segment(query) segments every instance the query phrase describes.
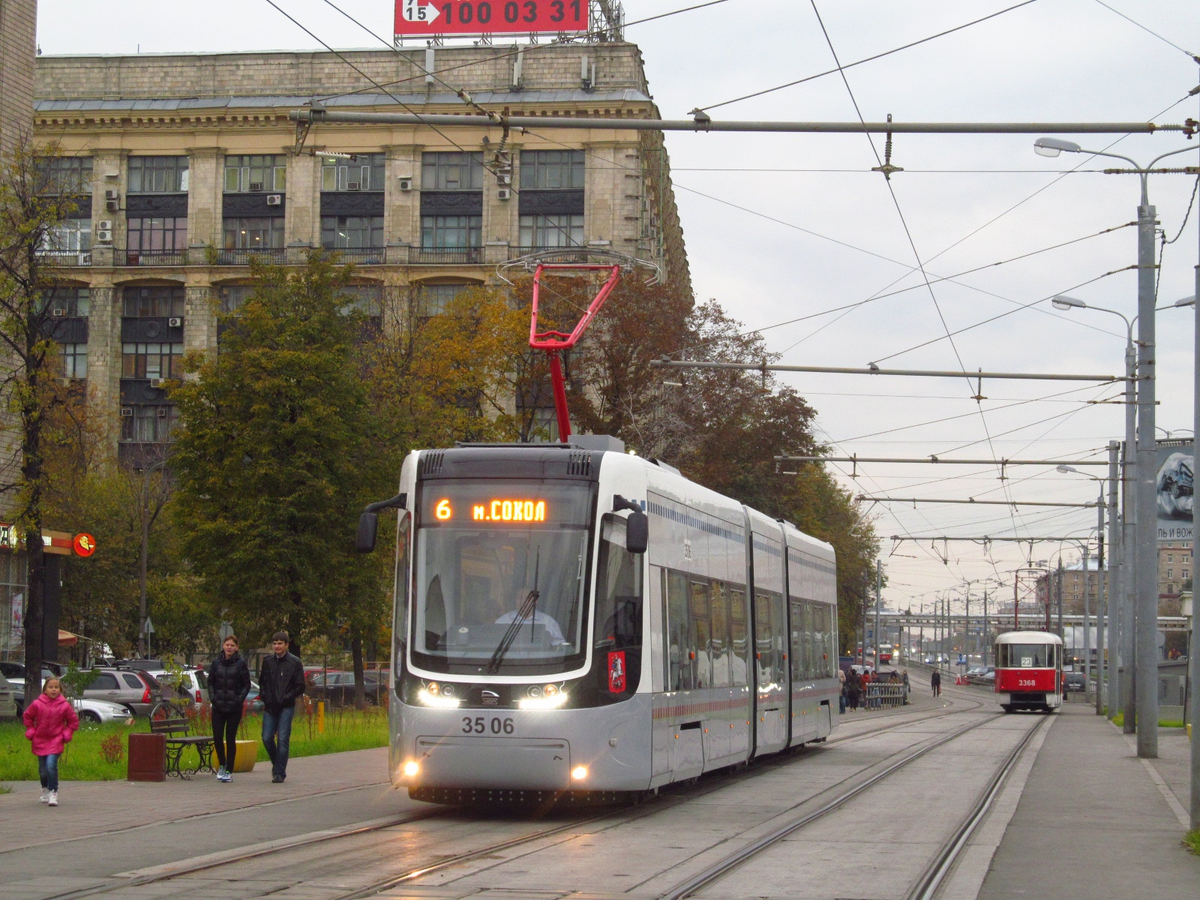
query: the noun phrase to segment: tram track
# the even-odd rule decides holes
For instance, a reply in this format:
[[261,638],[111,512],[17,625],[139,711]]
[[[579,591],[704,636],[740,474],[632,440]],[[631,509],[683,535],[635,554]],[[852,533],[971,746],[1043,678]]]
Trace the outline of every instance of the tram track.
[[[423,863],[338,893],[331,892],[327,900],[360,900],[490,857],[547,842],[590,827],[592,834],[606,833],[735,786],[737,782],[770,775],[793,765],[803,765],[805,756],[814,751],[824,752],[833,746],[867,740],[883,732],[971,710],[951,707],[930,714],[894,717],[858,734],[843,734],[785,755],[769,757],[747,771],[742,767],[705,777],[701,782],[671,786],[641,805],[608,810],[500,840],[487,841],[469,851],[448,856],[428,852]],[[73,900],[115,894],[175,881],[184,889],[190,876],[221,877],[218,873],[255,860],[284,857],[289,853],[335,842],[364,837],[422,821],[461,816],[461,808],[436,808],[387,817],[338,829],[313,832],[232,851],[220,852],[112,876],[105,883],[47,896],[44,900]],[[795,831],[833,811],[883,779],[940,746],[996,718],[990,716],[928,743],[890,763],[867,779],[823,801],[820,809],[810,812],[736,854],[660,896],[664,899],[690,896],[739,865]],[[809,807],[823,795],[835,792],[863,774],[861,770],[795,805]]]

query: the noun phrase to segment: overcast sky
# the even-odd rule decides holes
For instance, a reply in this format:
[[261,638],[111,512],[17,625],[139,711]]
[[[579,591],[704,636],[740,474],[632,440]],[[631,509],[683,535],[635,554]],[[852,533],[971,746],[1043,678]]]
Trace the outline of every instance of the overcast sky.
[[[1137,176],[1101,174],[1121,162],[1068,154],[1050,160],[1033,154],[1034,135],[897,136],[891,162],[904,170],[888,180],[871,170],[883,160],[883,137],[826,134],[752,135],[671,133],[667,141],[697,299],[716,298],[732,316],[759,330],[784,364],[950,370],[1122,374],[1125,325],[1115,316],[1088,310],[1057,312],[1047,298],[1062,293],[1135,316]],[[1200,116],[1196,54],[1200,54],[1200,4],[1193,0],[992,0],[903,3],[881,0],[727,0],[701,7],[704,0],[625,0],[626,38],[641,47],[652,93],[664,118],[685,118],[697,106],[718,120],[918,122],[1178,123]],[[1062,382],[984,381],[981,402],[965,379],[798,375],[786,377],[819,411],[820,435],[839,456],[1096,459],[1123,433],[1123,415],[1119,387]],[[39,0],[39,45],[45,54],[294,49],[321,46],[265,0],[211,0],[193,7],[150,0]],[[1095,511],[1024,506],[876,505],[891,606],[916,609],[966,581],[990,578],[1011,598],[1012,570],[1030,555],[1017,545],[892,543],[891,535],[1084,536],[1095,524]],[[1011,467],[1003,483],[996,467],[862,464],[852,482],[850,466],[837,465],[851,491],[883,496],[1083,502],[1096,498],[1096,483],[1046,467]],[[1193,175],[1155,174],[1148,189],[1165,234],[1158,306],[1192,294],[1199,251]],[[1158,423],[1170,431],[1192,427],[1192,317],[1189,310],[1158,313]],[[391,36],[392,0],[275,0],[334,48],[383,46],[338,11],[344,10],[380,36]],[[1059,135],[1091,149],[1127,155],[1143,167],[1161,153],[1198,146],[1175,131],[1151,135]],[[1058,542],[1036,546],[1032,559],[1076,561],[1079,550]],[[1162,165],[1197,165],[1194,150]],[[804,79],[812,79],[749,99],[740,98]]]

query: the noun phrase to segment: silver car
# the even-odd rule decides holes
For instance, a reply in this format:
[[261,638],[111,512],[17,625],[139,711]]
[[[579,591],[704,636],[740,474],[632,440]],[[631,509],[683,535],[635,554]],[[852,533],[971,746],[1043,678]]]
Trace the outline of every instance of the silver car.
[[13,718],[18,715],[16,699],[16,692],[13,687],[3,675],[0,675],[0,718]]
[[83,690],[84,699],[107,700],[125,706],[135,715],[148,715],[153,707],[160,700],[161,690],[157,682],[150,676],[138,670],[118,668],[100,668],[92,670],[92,679]]
[[82,726],[106,724],[115,722],[128,726],[133,724],[133,715],[127,707],[115,702],[83,698],[72,701]]

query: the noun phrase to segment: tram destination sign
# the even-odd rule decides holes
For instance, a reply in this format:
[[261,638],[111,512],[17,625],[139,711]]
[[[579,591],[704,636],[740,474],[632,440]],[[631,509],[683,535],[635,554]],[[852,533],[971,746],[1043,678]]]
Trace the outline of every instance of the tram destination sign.
[[395,36],[470,35],[568,33],[587,32],[589,24],[589,0],[395,0]]

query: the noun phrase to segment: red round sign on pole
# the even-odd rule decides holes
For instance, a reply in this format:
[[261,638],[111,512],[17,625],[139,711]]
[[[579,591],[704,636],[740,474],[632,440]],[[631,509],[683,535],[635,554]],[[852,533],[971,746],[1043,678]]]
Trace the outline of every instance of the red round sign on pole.
[[73,538],[72,545],[72,549],[77,556],[84,557],[89,557],[96,551],[96,540],[92,535],[85,533],[79,533]]

